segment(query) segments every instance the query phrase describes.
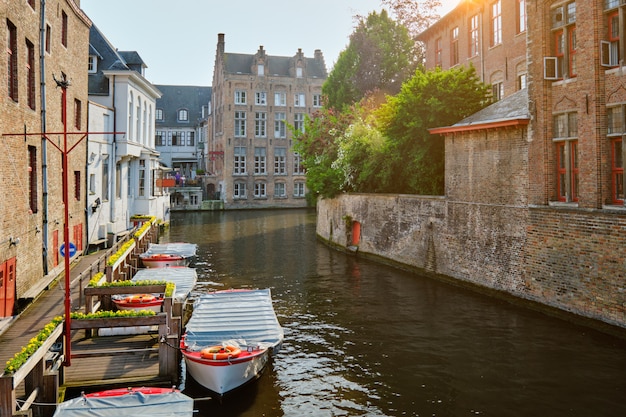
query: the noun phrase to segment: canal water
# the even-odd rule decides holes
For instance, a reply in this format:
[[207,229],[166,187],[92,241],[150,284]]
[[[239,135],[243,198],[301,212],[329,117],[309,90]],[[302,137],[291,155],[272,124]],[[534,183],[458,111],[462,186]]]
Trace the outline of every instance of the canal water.
[[234,288],[271,288],[277,314],[286,334],[283,348],[258,380],[220,401],[205,398],[209,395],[191,379],[185,379],[181,387],[189,395],[200,400],[196,402],[200,416],[542,416],[626,416],[626,340],[442,282],[334,251],[315,238],[315,211],[297,210],[238,211],[174,214],[162,241],[190,241],[200,245],[196,265],[200,281],[195,295],[207,290]]

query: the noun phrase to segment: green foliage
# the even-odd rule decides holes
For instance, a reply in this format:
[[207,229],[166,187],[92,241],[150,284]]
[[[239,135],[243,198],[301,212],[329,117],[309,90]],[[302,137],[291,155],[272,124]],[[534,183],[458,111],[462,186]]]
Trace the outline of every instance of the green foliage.
[[416,71],[415,76],[404,84],[400,93],[392,97],[377,112],[381,130],[389,140],[387,151],[389,163],[384,172],[380,173],[379,178],[387,192],[435,195],[443,193],[444,173],[444,138],[430,134],[427,129],[451,125],[483,108],[489,95],[489,90],[479,79],[473,67],[459,67],[445,71],[438,69],[427,72]]
[[417,66],[415,43],[411,40],[405,27],[398,24],[384,10],[379,13],[371,12],[365,19],[361,17],[357,27],[350,37],[350,42],[346,49],[340,53],[338,60],[323,86],[322,91],[327,101],[328,107],[340,110],[357,102],[371,92],[380,90],[387,94],[394,94],[398,92],[403,81],[411,75]]
[[332,197],[341,192],[368,192],[443,195],[444,175],[444,139],[438,136],[431,135],[427,129],[451,125],[481,109],[488,102],[489,90],[478,78],[474,69],[470,67],[444,71],[438,70],[427,72],[416,71],[414,76],[403,84],[401,91],[396,96],[387,96],[384,103],[380,106],[381,96],[373,94],[366,97],[356,105],[344,108],[342,112],[331,109],[324,109],[306,122],[305,133],[297,136],[296,149],[301,155],[307,171],[307,188],[316,197]]

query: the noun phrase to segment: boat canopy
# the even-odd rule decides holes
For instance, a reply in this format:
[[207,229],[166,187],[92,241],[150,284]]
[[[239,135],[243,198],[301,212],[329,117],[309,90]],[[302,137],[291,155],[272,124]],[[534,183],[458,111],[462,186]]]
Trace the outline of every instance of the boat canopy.
[[273,308],[270,289],[261,289],[257,290],[233,290],[219,291],[205,294],[196,300],[192,315],[186,327],[185,343],[188,350],[195,351],[208,346],[227,344],[233,341],[237,342],[242,348],[259,346],[278,349],[284,337],[284,332],[279,323]]
[[172,255],[176,255],[185,258],[195,257],[197,252],[198,245],[193,243],[179,242],[175,242],[173,243],[165,243],[161,244],[151,243],[149,246],[147,251],[139,255],[141,258],[159,254]]
[[138,269],[131,281],[137,281],[152,280],[173,282],[176,286],[173,298],[177,301],[181,302],[185,300],[196,285],[197,279],[197,273],[195,268],[192,268],[180,266],[173,266],[173,267]]
[[163,394],[145,394],[136,392],[118,396],[102,397],[89,397],[83,396],[66,401],[58,405],[53,417],[133,417],[140,416],[163,417],[192,417],[194,403],[193,399],[177,391],[173,391]]

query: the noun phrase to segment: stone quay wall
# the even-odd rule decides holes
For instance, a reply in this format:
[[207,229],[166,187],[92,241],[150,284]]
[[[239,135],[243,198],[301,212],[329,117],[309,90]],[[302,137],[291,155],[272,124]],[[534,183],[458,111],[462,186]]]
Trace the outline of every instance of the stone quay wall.
[[345,194],[333,199],[320,199],[317,209],[317,236],[331,245],[401,267],[456,283],[474,286],[511,299],[524,300],[540,308],[620,328],[626,329],[626,263],[624,256],[626,245],[626,215],[612,212],[568,210],[509,205],[496,205],[452,201],[444,197],[401,195]]

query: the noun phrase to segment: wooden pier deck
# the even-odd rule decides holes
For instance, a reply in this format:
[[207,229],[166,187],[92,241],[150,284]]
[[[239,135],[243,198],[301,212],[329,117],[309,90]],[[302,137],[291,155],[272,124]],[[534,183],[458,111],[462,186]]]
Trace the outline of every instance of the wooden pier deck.
[[159,377],[159,346],[158,335],[152,334],[113,336],[108,336],[85,338],[83,331],[77,331],[72,340],[72,366],[65,368],[65,387],[84,387],[86,392],[90,392],[89,387],[101,389],[103,385],[134,384],[171,384],[170,377]]

